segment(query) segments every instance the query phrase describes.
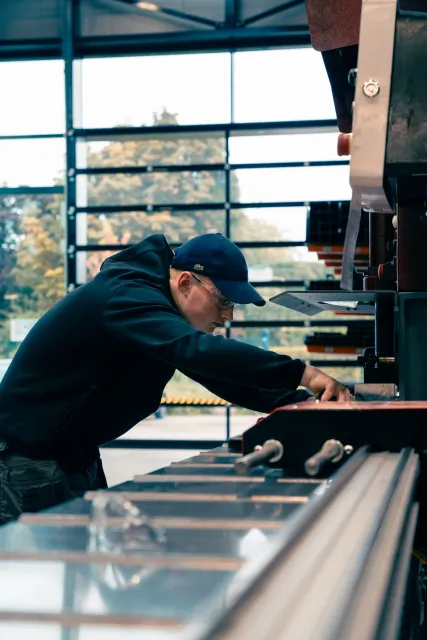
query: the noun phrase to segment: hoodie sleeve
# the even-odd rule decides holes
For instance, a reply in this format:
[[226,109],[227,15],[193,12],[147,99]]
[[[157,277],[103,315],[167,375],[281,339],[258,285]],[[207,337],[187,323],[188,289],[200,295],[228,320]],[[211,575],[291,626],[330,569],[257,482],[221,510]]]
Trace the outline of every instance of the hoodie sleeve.
[[190,375],[188,371],[181,372],[190,377],[221,398],[231,403],[244,408],[263,413],[269,413],[275,409],[286,405],[305,401],[313,395],[310,392],[300,389],[289,391],[247,386],[233,382],[229,383],[216,381],[206,377]]
[[191,327],[161,292],[153,293],[147,297],[147,288],[135,282],[124,282],[107,302],[103,315],[103,326],[108,333],[142,354],[146,354],[180,370],[185,370],[189,376],[207,376],[215,381],[226,382],[243,381],[243,385],[273,389],[296,389],[300,383],[306,365],[300,360],[294,360],[287,356],[264,350],[230,339],[206,334]]

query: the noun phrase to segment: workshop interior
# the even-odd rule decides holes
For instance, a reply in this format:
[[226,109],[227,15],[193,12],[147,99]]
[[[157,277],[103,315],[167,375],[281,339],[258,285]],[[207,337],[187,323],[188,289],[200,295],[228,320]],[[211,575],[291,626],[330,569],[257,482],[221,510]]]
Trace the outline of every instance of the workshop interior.
[[419,0],[101,0],[0,0],[0,377],[5,374],[17,350],[39,318],[58,301],[94,278],[107,258],[152,234],[163,233],[173,250],[198,234],[219,232],[236,243],[246,257],[251,283],[268,302],[265,307],[239,306],[221,332],[227,337],[300,359],[331,374],[351,390],[350,402],[301,401],[261,414],[235,406],[179,373],[168,383],[158,411],[100,449],[109,486],[47,509],[24,512],[17,520],[0,526],[0,638],[10,640],[416,640],[427,637],[427,184],[427,1]]

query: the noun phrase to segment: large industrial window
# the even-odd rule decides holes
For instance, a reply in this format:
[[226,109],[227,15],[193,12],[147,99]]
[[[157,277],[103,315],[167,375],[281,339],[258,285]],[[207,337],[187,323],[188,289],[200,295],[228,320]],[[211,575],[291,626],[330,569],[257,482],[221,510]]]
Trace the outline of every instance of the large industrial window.
[[[7,363],[25,332],[25,320],[32,321],[64,295],[66,278],[69,291],[94,277],[106,257],[152,233],[163,233],[174,248],[197,234],[217,230],[240,244],[248,262],[251,280],[266,299],[288,288],[303,289],[318,280],[336,279],[335,265],[319,259],[315,247],[306,247],[307,223],[311,201],[347,201],[350,196],[347,165],[336,158],[336,133],[328,122],[336,117],[328,81],[320,55],[311,49],[84,59],[74,82],[76,164],[68,162],[68,174],[64,177],[65,129],[62,61],[0,64],[0,81],[13,77],[17,91],[0,103],[0,229],[3,258],[0,268],[0,357]],[[305,336],[316,331],[344,334],[355,318],[328,313],[316,321],[268,302],[266,308],[239,307],[227,336],[328,367],[332,374],[347,382],[361,380],[361,368],[355,366],[356,354],[308,350]],[[133,428],[124,439],[224,440],[226,423],[231,433],[239,432],[253,421],[253,413],[237,408],[225,408],[213,394],[178,372],[165,390],[166,403],[156,415]],[[75,209],[63,211],[63,184],[71,174],[76,190]],[[64,218],[75,227],[75,242],[64,247]],[[64,274],[65,248],[69,269]]]
[[0,64],[0,86],[11,88],[2,92],[0,104],[0,381],[10,361],[32,324],[64,294],[65,277],[64,270],[65,241],[64,236],[63,193],[65,158],[64,126],[65,120],[63,69],[63,61],[5,62]]

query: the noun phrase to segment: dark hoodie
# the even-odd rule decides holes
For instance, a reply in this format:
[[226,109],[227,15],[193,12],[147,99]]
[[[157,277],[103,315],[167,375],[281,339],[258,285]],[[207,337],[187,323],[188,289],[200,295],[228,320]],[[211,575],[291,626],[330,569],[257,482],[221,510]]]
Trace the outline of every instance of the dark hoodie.
[[305,391],[288,392],[297,388],[304,370],[303,362],[218,336],[206,334],[191,327],[182,316],[175,305],[169,287],[169,269],[172,253],[163,235],[154,235],[105,261],[99,274],[90,282],[67,295],[40,319],[21,345],[0,385],[0,436],[14,443],[22,443],[36,454],[52,457],[70,469],[84,468],[96,458],[98,446],[123,434],[158,408],[165,386],[177,369],[228,401],[253,410],[268,412],[278,406],[308,398]]

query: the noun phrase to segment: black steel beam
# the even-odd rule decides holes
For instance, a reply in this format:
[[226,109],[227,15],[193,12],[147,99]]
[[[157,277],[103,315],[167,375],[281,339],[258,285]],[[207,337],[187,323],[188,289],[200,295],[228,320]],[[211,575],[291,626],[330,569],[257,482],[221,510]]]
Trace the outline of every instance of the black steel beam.
[[225,163],[174,165],[148,165],[144,166],[130,165],[108,167],[98,166],[77,169],[76,173],[82,175],[97,175],[122,173],[133,174],[161,173],[191,172],[236,170],[249,169],[261,169],[321,167],[345,166],[350,164],[348,160],[326,160],[323,161],[273,162],[253,163],[235,163],[229,164]]
[[[119,205],[103,205],[80,207],[76,207],[76,213],[101,214],[109,214],[125,212],[140,212],[153,213],[168,210],[179,212],[180,211],[194,211],[221,210],[225,210],[225,202],[220,203],[203,203],[157,204],[153,205],[149,204]],[[252,209],[302,207],[307,206],[307,202],[299,201],[293,202],[239,203],[231,203],[231,209]]]
[[77,282],[76,255],[74,250],[77,240],[77,229],[75,211],[77,199],[75,174],[76,162],[76,138],[74,134],[74,96],[73,67],[75,55],[74,45],[79,26],[79,18],[80,0],[62,0],[63,16],[63,38],[62,51],[64,62],[65,102],[66,146],[65,198],[66,224],[66,255],[65,274],[67,291],[74,289]]
[[363,363],[362,363],[357,360],[351,359],[353,360],[330,360],[324,359],[326,360],[308,360],[309,364],[317,368],[321,368],[334,367],[336,368],[341,367],[347,368],[364,367]]
[[18,61],[33,60],[53,59],[62,57],[62,41],[58,38],[42,38],[44,39],[12,40],[0,40],[0,61],[9,61],[14,60]]
[[225,28],[235,28],[241,26],[241,0],[225,0]]
[[354,325],[361,329],[368,328],[374,324],[374,320],[366,320],[362,321],[356,320],[318,320],[313,319],[309,320],[252,320],[232,321],[231,325],[231,329],[236,328],[283,328],[288,327],[299,328],[322,327],[346,327]]
[[76,41],[76,54],[81,57],[90,57],[124,55],[155,55],[172,53],[228,51],[251,48],[261,49],[267,47],[290,47],[311,46],[308,25],[304,30],[300,28],[296,30],[291,27],[247,28],[228,29],[228,28],[188,31],[173,33],[117,36],[95,36],[80,38]]
[[11,195],[30,195],[53,194],[64,194],[64,187],[59,185],[57,186],[39,186],[33,187],[29,186],[7,187],[0,187],[0,196]]
[[172,135],[176,137],[186,134],[210,134],[249,135],[254,134],[258,135],[299,132],[304,133],[311,133],[315,131],[326,132],[331,131],[338,132],[336,119],[317,120],[256,122],[223,123],[196,125],[168,125],[135,127],[131,126],[99,128],[75,128],[75,138],[86,140],[105,140],[120,139],[124,137],[132,138],[143,137],[151,137],[156,138],[160,136]]
[[[274,241],[270,242],[266,241],[255,242],[257,241],[243,242],[236,241],[235,243],[239,248],[246,249],[276,248],[295,247],[305,246],[305,241]],[[128,244],[96,244],[74,245],[75,252],[95,251],[121,251],[132,247],[136,243],[132,243]],[[179,243],[169,243],[170,248],[176,248],[182,245]]]
[[47,139],[53,139],[64,138],[64,134],[60,133],[56,134],[40,134],[8,135],[0,135],[0,141],[19,140]]
[[302,280],[269,280],[267,281],[259,281],[251,282],[252,285],[257,288],[278,288],[283,289],[287,287],[301,287],[301,288],[306,286],[306,281]]

